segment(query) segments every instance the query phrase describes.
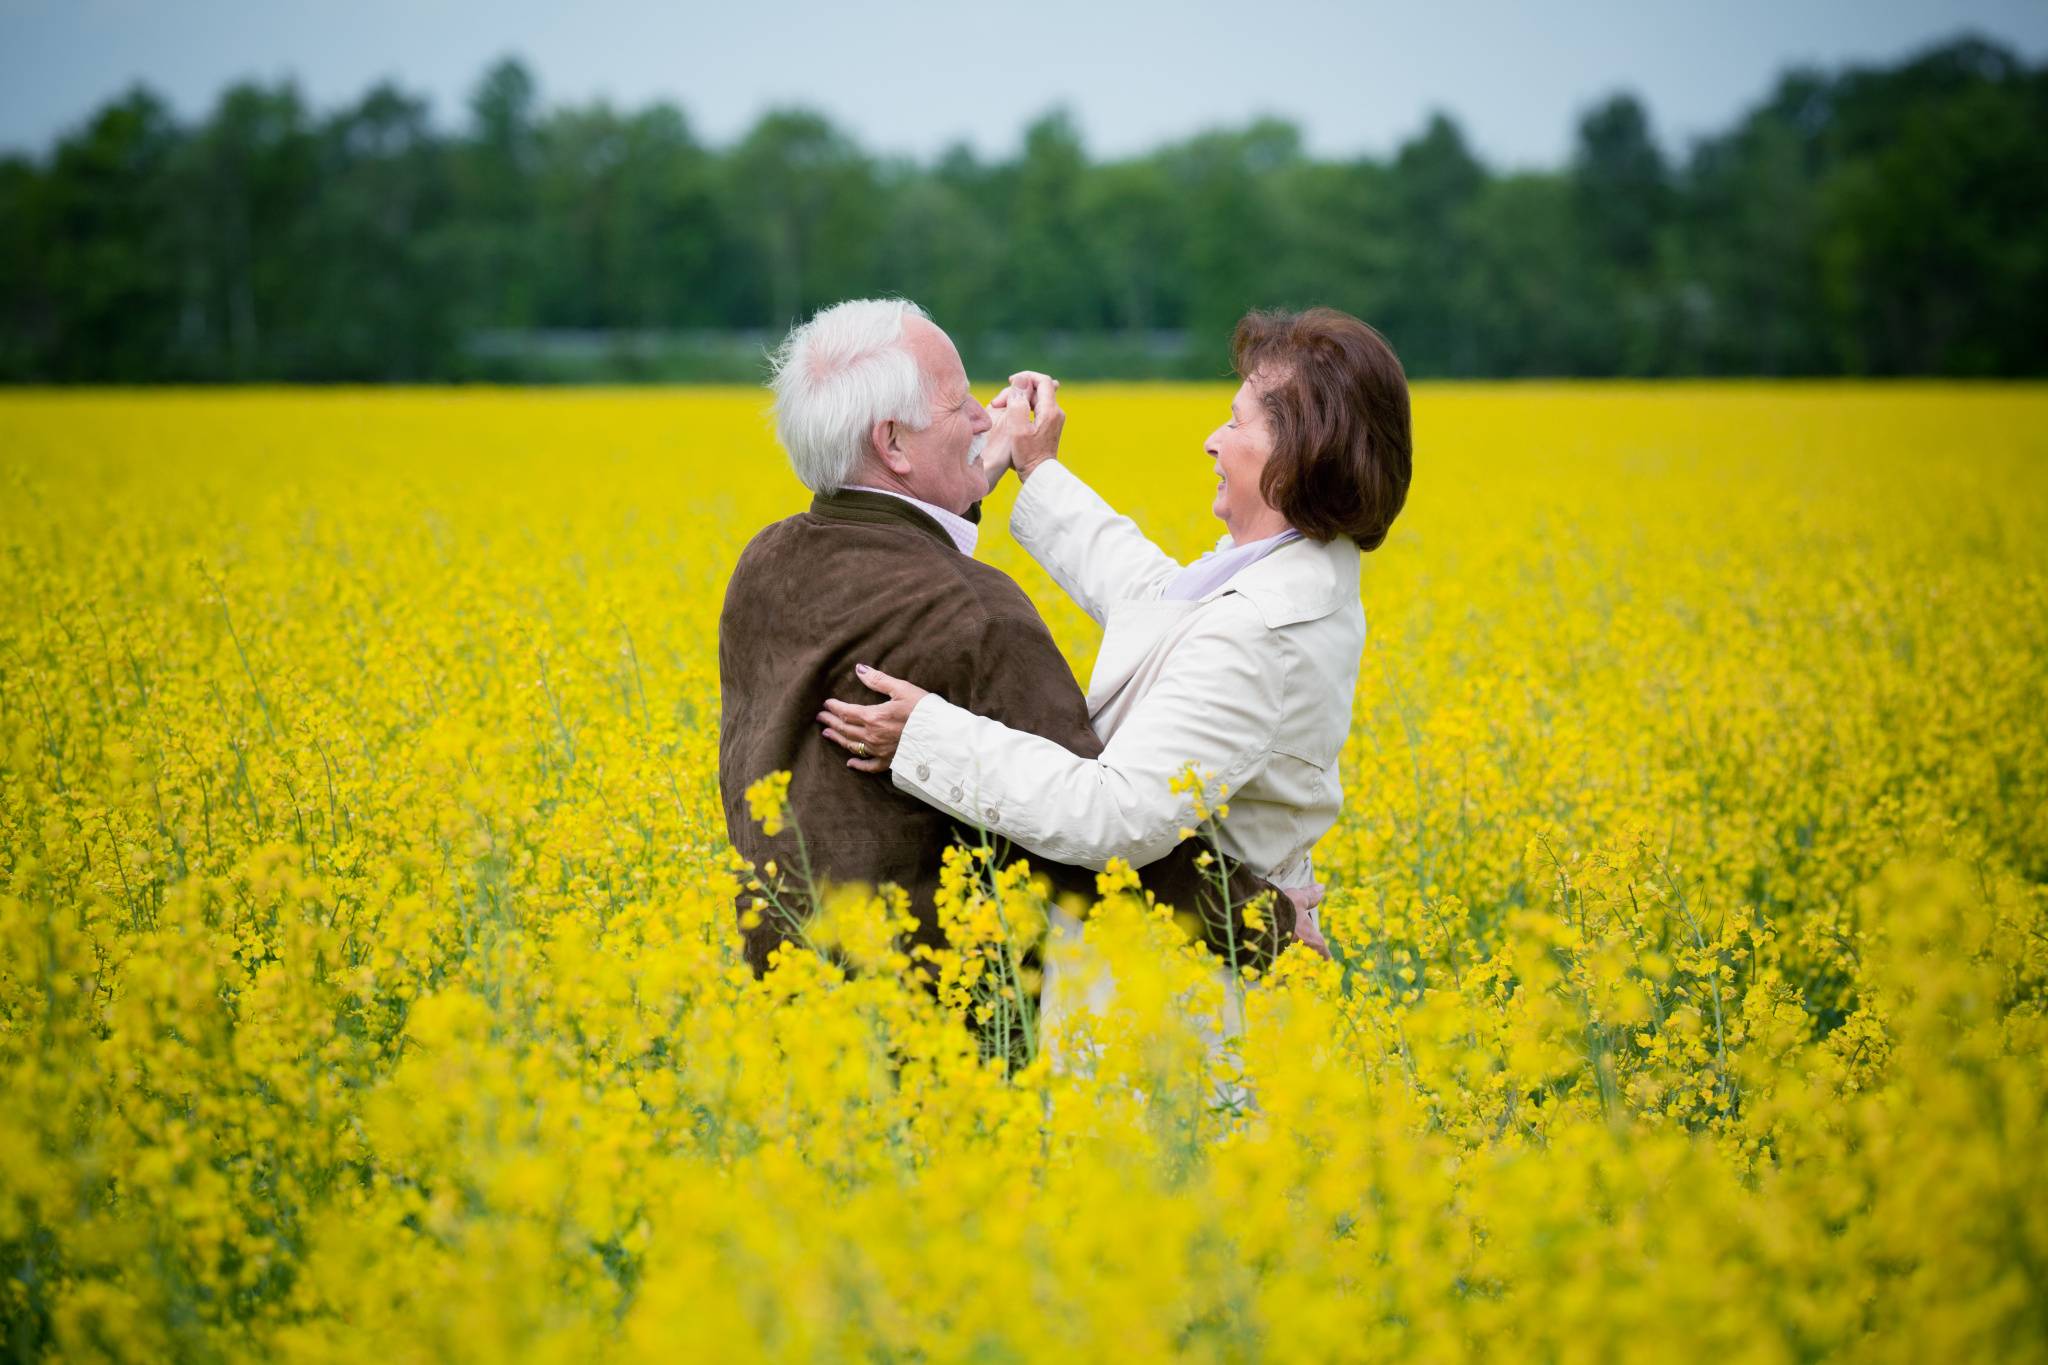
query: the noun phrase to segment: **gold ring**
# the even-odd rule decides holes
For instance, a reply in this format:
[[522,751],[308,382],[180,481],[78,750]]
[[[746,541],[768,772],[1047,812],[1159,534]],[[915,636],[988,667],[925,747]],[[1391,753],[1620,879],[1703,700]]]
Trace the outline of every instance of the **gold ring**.
[[864,742],[856,741],[851,746],[854,753],[858,756],[864,758],[869,756],[868,746]]

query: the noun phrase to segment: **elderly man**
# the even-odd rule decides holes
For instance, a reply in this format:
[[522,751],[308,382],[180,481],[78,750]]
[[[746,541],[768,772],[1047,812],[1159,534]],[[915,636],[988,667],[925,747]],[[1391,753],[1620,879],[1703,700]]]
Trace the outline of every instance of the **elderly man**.
[[[944,850],[957,840],[980,843],[979,833],[890,784],[854,770],[820,734],[816,719],[827,697],[859,694],[856,665],[919,679],[961,705],[1091,758],[1101,752],[1083,695],[1033,604],[1008,576],[973,559],[980,501],[992,483],[981,458],[995,423],[974,397],[954,344],[916,305],[894,299],[839,303],[793,331],[775,360],[777,431],[799,478],[815,495],[809,510],[766,527],[745,548],[730,580],[719,627],[722,713],[720,780],[731,842],[757,869],[776,861],[785,905],[802,894],[789,880],[799,867],[820,883],[897,884],[909,892],[923,943],[942,942],[933,908]],[[1146,883],[1164,902],[1198,913],[1218,941],[1230,916],[1241,960],[1265,961],[1285,943],[1291,915],[1266,914],[1254,933],[1242,916],[1242,903],[1272,888],[1241,871],[1231,879],[1227,906],[1191,842],[1144,870]],[[789,770],[790,828],[770,838],[750,815],[744,792],[766,773]],[[773,913],[741,916],[747,959],[758,973],[792,928]],[[1020,400],[994,435],[996,441],[1057,442],[1057,429],[1034,430]],[[1093,893],[1093,873],[1042,865],[1058,892]],[[999,446],[986,466],[999,478],[1010,461]]]

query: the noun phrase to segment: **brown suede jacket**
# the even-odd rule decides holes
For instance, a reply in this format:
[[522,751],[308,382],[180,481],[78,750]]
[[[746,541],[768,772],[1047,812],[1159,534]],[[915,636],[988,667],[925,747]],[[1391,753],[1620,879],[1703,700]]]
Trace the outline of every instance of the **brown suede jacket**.
[[[849,769],[844,752],[824,738],[815,718],[827,698],[874,700],[853,671],[858,662],[916,683],[971,711],[1052,740],[1087,758],[1101,753],[1081,690],[1032,602],[1010,577],[961,553],[936,521],[900,498],[850,490],[816,498],[808,511],[766,527],[746,546],[731,577],[720,619],[721,712],[720,782],[731,843],[755,867],[776,860],[784,904],[798,904],[793,874],[806,863],[818,883],[897,884],[909,892],[921,942],[941,944],[934,908],[943,850],[956,841],[980,844],[981,834],[896,788],[888,777]],[[1211,872],[1195,866],[1201,841],[1191,840],[1140,873],[1159,901],[1200,915],[1212,946],[1223,953],[1228,924],[1235,934],[1237,960],[1264,966],[1291,938],[1292,910],[1271,886],[1239,868],[1231,876],[1227,906]],[[787,829],[770,839],[750,814],[744,793],[750,784],[778,769],[791,772]],[[758,974],[789,928],[772,909],[755,928],[743,928],[747,959]],[[1094,873],[1032,859],[1060,895],[1094,896]],[[1272,891],[1261,933],[1248,930],[1241,915],[1245,901]]]

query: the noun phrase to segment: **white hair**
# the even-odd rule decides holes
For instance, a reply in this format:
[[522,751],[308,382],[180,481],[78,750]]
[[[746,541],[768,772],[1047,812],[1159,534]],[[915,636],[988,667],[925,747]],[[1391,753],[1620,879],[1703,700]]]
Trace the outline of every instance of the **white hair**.
[[902,299],[864,299],[838,303],[795,328],[772,357],[774,409],[778,435],[800,480],[815,493],[836,493],[853,477],[876,422],[894,420],[915,431],[930,426],[932,401],[926,376],[905,341],[906,319],[928,317],[918,305]]

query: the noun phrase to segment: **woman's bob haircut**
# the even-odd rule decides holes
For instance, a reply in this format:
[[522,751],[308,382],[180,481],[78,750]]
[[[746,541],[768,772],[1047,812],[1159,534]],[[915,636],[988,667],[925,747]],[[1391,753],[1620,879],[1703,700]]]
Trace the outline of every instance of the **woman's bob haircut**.
[[1363,552],[1379,548],[1404,504],[1411,477],[1412,439],[1409,391],[1403,367],[1388,342],[1373,327],[1339,310],[1321,307],[1298,312],[1254,311],[1239,321],[1231,346],[1237,375],[1253,383],[1266,408],[1273,435],[1272,450],[1260,478],[1261,496],[1303,535],[1320,542],[1348,535]]

